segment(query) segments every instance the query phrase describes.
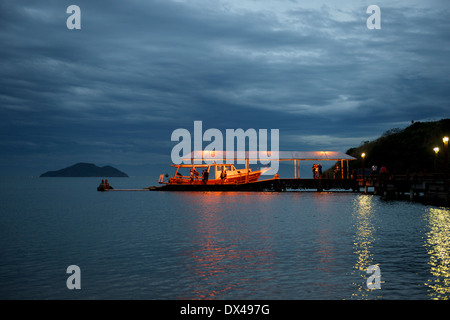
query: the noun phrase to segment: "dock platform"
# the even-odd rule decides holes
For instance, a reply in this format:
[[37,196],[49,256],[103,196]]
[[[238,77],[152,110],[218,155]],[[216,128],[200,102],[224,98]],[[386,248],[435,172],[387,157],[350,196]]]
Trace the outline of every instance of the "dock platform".
[[259,192],[264,191],[281,192],[289,190],[296,190],[301,189],[305,190],[310,189],[318,191],[326,191],[334,189],[358,191],[358,187],[357,180],[343,179],[293,179],[275,178],[271,179],[261,180],[254,182],[238,184],[191,184],[193,185],[181,184],[177,185],[175,184],[158,186],[149,188],[150,191],[254,191]]
[[432,174],[426,175],[393,175],[384,177],[382,176],[374,176],[363,179],[359,177],[357,180],[358,188],[362,188],[363,193],[372,193],[378,195],[387,200],[408,200],[421,202],[431,204],[446,206],[450,206],[450,191],[449,193],[450,179],[445,179],[442,175]]
[[246,183],[226,184],[204,184],[200,183],[188,184],[166,184],[138,189],[108,189],[99,191],[197,191],[205,192],[212,191],[218,191],[222,192],[231,191],[260,192],[277,192],[311,190],[319,192],[334,191],[346,191],[359,192],[378,195],[387,200],[407,200],[439,205],[446,206],[450,206],[450,191],[449,193],[450,180],[432,176],[416,176],[394,175],[388,177],[372,176],[364,178],[358,177],[355,179],[329,179],[325,178],[317,179],[303,179],[275,178]]

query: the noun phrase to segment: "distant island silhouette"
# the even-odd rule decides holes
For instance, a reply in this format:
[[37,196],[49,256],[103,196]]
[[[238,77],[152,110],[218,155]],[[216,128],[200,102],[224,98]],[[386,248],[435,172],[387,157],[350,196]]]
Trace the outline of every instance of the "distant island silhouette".
[[94,164],[88,163],[77,163],[77,164],[70,166],[60,170],[54,171],[49,171],[44,173],[39,176],[41,177],[128,177],[127,174],[111,166],[106,166],[100,167]]

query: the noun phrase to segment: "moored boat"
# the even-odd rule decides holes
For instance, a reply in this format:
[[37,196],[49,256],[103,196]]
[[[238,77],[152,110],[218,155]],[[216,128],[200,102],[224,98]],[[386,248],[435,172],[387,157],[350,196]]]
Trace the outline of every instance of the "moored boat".
[[102,180],[100,184],[97,188],[97,191],[106,191],[114,189],[111,185],[110,187],[108,180],[106,179],[107,180]]
[[[175,174],[171,178],[167,175],[161,174],[158,183],[166,185],[232,185],[256,182],[262,174],[271,169],[269,168],[264,168],[254,171],[250,168],[238,169],[232,164],[177,164],[179,165],[171,165],[176,168]],[[168,177],[168,181],[164,180]]]

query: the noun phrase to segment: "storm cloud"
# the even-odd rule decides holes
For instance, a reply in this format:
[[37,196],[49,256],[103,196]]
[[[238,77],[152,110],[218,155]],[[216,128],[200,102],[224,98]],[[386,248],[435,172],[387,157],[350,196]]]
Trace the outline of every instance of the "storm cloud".
[[[170,139],[172,131],[178,128],[192,129],[194,120],[202,120],[204,128],[279,129],[281,150],[329,150],[342,151],[379,136],[388,129],[407,126],[411,121],[436,120],[450,116],[449,107],[450,6],[447,1],[376,1],[316,1],[312,4],[302,1],[178,1],[174,0],[90,1],[4,1],[0,3],[0,147],[2,151],[0,173],[7,174],[24,167],[35,174],[69,165],[80,161],[114,165],[131,170],[131,174],[147,174],[144,168],[149,164],[168,164],[173,143]],[[366,27],[367,7],[376,3],[381,9],[381,30],[370,30]],[[81,30],[68,30],[66,7],[76,3],[81,9]]]

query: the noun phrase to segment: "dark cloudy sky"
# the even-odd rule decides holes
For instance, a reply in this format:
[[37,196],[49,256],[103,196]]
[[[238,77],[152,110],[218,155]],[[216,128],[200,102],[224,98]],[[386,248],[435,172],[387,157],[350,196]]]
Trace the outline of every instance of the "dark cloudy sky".
[[[162,168],[170,162],[170,152],[175,143],[170,140],[172,131],[178,128],[193,130],[193,120],[202,120],[204,129],[280,129],[280,149],[305,151],[320,150],[343,151],[379,136],[388,129],[407,126],[412,121],[436,120],[450,116],[450,2],[445,0],[411,1],[382,1],[208,0],[104,0],[0,1],[0,175],[20,173],[37,175],[51,169],[58,169],[82,161],[116,166],[130,174],[147,174],[151,163]],[[381,9],[381,30],[370,30],[366,27],[367,7],[376,3]],[[66,7],[76,3],[81,9],[81,30],[68,30]]]

